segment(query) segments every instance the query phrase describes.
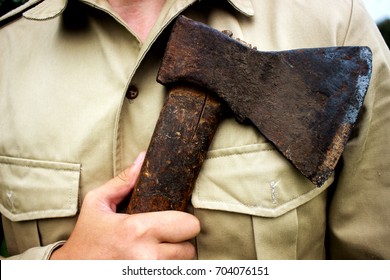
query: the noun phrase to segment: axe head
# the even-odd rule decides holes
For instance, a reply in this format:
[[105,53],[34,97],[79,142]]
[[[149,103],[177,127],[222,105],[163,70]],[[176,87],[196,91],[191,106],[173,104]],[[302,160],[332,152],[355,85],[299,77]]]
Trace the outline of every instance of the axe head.
[[216,94],[228,105],[239,121],[249,121],[305,176],[319,187],[331,176],[347,142],[363,102],[370,81],[372,53],[368,47],[337,47],[304,49],[274,52],[264,52],[253,49],[206,25],[181,16],[177,20],[170,37],[157,80],[164,85],[168,85],[180,83],[191,84]]

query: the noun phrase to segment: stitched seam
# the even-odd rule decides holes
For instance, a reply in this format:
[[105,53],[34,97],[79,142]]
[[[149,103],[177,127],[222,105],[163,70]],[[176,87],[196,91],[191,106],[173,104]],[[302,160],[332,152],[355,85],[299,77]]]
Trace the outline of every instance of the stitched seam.
[[[295,196],[289,200],[286,201],[273,208],[264,206],[260,204],[258,205],[251,205],[238,202],[226,202],[219,200],[205,199],[200,195],[200,191],[198,188],[197,192],[198,200],[201,202],[215,204],[220,204],[228,206],[230,205],[235,206],[240,206],[256,210],[256,209],[260,210],[273,211],[280,209],[284,207],[288,204],[299,198],[306,199],[307,196],[310,196],[310,194],[318,190],[317,188],[296,196]],[[322,192],[328,187],[323,186],[322,191],[317,194],[323,193]],[[298,206],[302,204],[297,205]],[[294,208],[290,209],[291,210]]]
[[37,166],[22,164],[12,163],[8,163],[0,162],[0,165],[10,165],[22,167],[29,168],[33,168],[47,170],[47,169],[52,170],[54,170],[60,172],[74,172],[78,173],[81,171],[77,170],[67,169],[62,168],[58,169],[53,167],[45,167]]
[[279,207],[272,208],[260,205],[254,205],[246,204],[238,202],[225,202],[221,200],[212,200],[202,199],[200,193],[199,194],[200,191],[198,189],[198,196],[200,201],[202,201],[212,203],[219,203],[227,205],[239,205],[254,209],[256,208],[263,209],[276,209],[288,203],[297,199],[297,198],[304,197],[317,190],[318,189],[314,189],[299,195],[295,196],[289,200],[286,201],[281,204],[279,204]]
[[295,255],[295,259],[298,259],[298,237],[300,232],[298,231],[300,230],[298,210],[297,208],[294,209],[296,226],[295,237],[295,249],[294,251]]
[[345,44],[347,40],[348,34],[349,36],[350,27],[352,23],[353,12],[354,8],[354,2],[355,1],[351,0],[351,7],[349,20],[345,35],[343,40],[342,45],[346,45]]
[[[205,159],[212,159],[223,158],[232,156],[236,156],[246,154],[251,154],[265,152],[275,151],[275,149],[269,148],[268,149],[264,149],[259,151],[260,150],[255,151],[251,151],[239,153],[234,153],[223,155],[209,156]],[[216,151],[218,150],[214,150],[212,151]]]
[[56,208],[58,209],[42,210],[28,211],[19,213],[11,212],[10,213],[14,214],[12,215],[18,216],[30,214],[38,214],[51,213],[55,213],[61,211],[65,211],[74,213],[72,212],[74,211],[68,208]]

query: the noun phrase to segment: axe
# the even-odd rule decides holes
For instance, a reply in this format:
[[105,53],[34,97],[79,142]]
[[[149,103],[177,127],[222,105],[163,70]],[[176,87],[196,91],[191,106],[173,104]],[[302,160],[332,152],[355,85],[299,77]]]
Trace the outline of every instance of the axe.
[[233,112],[237,121],[250,123],[276,147],[302,174],[319,187],[331,176],[342,153],[362,105],[368,87],[371,74],[371,50],[367,47],[338,47],[303,49],[275,52],[261,52],[206,25],[180,16],[173,27],[156,81],[169,88],[169,94],[161,112],[137,183],[130,200],[126,212],[130,214],[144,212],[167,210],[176,210],[185,211],[207,151],[219,122],[227,111]]

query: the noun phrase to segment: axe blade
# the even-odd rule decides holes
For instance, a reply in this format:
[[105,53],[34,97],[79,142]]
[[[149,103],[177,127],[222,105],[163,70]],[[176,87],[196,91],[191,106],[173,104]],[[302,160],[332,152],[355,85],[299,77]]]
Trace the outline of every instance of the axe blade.
[[274,52],[261,52],[253,49],[206,25],[181,16],[177,21],[172,31],[157,79],[161,84],[189,83],[215,93],[228,105],[239,121],[248,120],[305,176],[319,187],[331,176],[349,138],[369,85],[372,66],[372,53],[368,47],[338,47],[303,49]]

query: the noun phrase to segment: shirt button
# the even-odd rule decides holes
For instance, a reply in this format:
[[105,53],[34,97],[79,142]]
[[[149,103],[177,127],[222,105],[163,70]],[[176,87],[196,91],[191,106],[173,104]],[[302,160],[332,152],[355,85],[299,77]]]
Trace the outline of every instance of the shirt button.
[[130,85],[126,93],[126,97],[129,99],[134,99],[138,97],[139,92],[137,87],[133,85]]

